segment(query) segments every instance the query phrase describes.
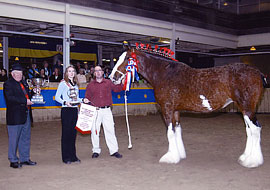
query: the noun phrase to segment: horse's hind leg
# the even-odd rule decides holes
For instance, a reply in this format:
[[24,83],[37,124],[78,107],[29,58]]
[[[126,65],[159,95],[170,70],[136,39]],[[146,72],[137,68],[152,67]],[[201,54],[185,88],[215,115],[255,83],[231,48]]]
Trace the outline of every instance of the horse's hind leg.
[[246,115],[244,115],[244,119],[246,126],[247,139],[246,146],[244,153],[239,157],[239,162],[242,166],[250,168],[255,167],[257,167],[263,164],[263,155],[261,149],[260,140],[261,142],[261,127],[256,118],[255,116],[252,122],[249,117]]
[[[167,132],[167,137],[169,142],[169,146],[168,151],[165,155],[162,156],[159,162],[170,163],[177,163],[182,159],[186,158],[186,154],[182,138],[181,131],[181,126],[179,122],[179,114],[177,110],[174,114],[174,117],[173,122],[169,123],[168,129]],[[175,130],[173,130],[173,124],[175,124]]]

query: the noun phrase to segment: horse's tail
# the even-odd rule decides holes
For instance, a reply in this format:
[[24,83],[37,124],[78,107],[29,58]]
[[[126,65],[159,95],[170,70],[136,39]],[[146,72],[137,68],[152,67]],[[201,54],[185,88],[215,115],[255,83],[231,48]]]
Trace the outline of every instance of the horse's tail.
[[266,88],[268,84],[267,80],[264,74],[262,72],[261,74],[261,78],[263,83],[263,87]]

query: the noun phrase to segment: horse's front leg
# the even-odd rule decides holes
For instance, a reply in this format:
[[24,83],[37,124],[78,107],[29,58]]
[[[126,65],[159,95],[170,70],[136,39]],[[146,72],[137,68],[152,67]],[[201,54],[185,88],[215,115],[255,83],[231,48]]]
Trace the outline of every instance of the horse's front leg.
[[180,154],[177,145],[176,135],[174,130],[173,129],[172,123],[170,123],[169,127],[168,125],[167,136],[169,144],[168,152],[164,155],[163,155],[159,161],[159,162],[170,163],[178,163],[180,160]]
[[[168,129],[167,132],[167,136],[169,144],[168,152],[164,155],[161,158],[159,162],[170,163],[178,163],[181,159],[185,159],[186,158],[186,154],[182,138],[181,130],[181,126],[179,122],[179,114],[178,111],[175,115],[174,113],[174,121],[176,120],[175,124],[175,128],[173,130],[173,123],[169,123]],[[176,114],[178,115],[176,118]]]
[[185,159],[186,158],[186,154],[184,145],[182,137],[182,131],[180,123],[177,122],[176,125],[175,130],[176,140],[177,146],[180,156],[181,159]]

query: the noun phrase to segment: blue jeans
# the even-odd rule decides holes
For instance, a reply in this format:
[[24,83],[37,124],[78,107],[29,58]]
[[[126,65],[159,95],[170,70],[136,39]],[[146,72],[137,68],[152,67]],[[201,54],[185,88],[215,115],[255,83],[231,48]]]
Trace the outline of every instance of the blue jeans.
[[[24,162],[29,160],[30,158],[30,148],[31,128],[31,124],[29,112],[28,111],[27,119],[25,124],[17,125],[7,125],[9,141],[8,156],[9,161],[12,162],[18,162],[20,159],[20,162]],[[19,153],[19,157],[18,159],[17,153],[17,149]]]

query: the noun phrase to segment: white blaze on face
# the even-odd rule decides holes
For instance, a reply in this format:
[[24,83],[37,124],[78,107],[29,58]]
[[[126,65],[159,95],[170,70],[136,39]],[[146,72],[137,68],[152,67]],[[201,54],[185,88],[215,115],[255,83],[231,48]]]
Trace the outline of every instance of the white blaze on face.
[[127,52],[126,52],[122,53],[122,54],[119,58],[119,59],[113,69],[109,77],[112,81],[114,76],[115,74],[115,73],[120,65],[124,62]]
[[200,100],[201,98],[203,107],[207,108],[208,110],[212,110],[212,109],[209,103],[208,99],[205,99],[207,98],[203,95],[200,95]]

